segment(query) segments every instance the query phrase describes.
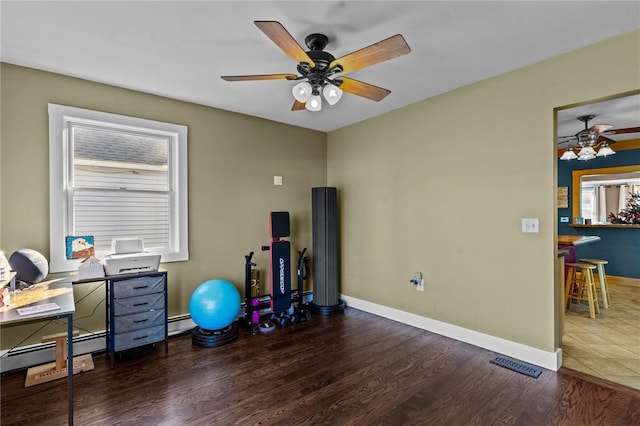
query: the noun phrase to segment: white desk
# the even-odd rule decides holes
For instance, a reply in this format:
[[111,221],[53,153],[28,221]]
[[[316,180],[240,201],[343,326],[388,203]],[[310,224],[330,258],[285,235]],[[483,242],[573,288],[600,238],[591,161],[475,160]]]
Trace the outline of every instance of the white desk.
[[[37,284],[31,289],[25,290],[11,294],[10,306],[0,307],[0,326],[9,324],[54,318],[66,318],[67,322],[67,367],[68,373],[67,377],[68,389],[68,424],[73,426],[73,315],[75,306],[71,281],[48,281]],[[61,309],[30,315],[20,315],[17,310],[24,307],[41,305],[46,303],[56,303]]]

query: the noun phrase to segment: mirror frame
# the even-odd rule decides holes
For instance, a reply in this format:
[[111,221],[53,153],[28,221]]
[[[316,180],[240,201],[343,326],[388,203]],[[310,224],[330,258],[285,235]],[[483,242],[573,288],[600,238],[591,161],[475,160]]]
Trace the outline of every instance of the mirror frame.
[[[640,165],[632,165],[628,166],[623,166],[603,168],[576,170],[572,171],[572,208],[573,220],[582,215],[581,210],[581,178],[586,175],[603,174],[613,174],[635,172],[640,172]],[[640,228],[640,225],[632,224],[596,224],[588,225],[572,223],[571,226],[578,227],[622,227],[626,228],[631,227],[636,227]]]

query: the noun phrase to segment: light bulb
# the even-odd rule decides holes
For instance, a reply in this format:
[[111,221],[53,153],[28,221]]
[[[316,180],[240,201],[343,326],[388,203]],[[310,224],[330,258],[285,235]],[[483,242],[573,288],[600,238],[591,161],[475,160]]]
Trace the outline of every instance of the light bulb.
[[596,154],[595,150],[590,146],[583,146],[578,154],[579,159],[590,159],[595,158]]
[[313,111],[317,111],[321,110],[321,99],[320,95],[312,95],[309,100],[305,103],[305,108],[308,110]]
[[342,95],[342,90],[338,87],[332,84],[326,84],[323,89],[323,93],[324,97],[330,105],[335,105],[340,99]]
[[599,157],[606,157],[606,156],[615,154],[615,151],[612,150],[607,143],[603,143],[596,156]]
[[293,87],[292,91],[294,98],[298,101],[302,103],[306,103],[311,97],[312,93],[312,87],[310,83],[303,81]]
[[577,158],[577,156],[573,150],[572,146],[570,144],[567,149],[560,158],[560,160],[572,160]]

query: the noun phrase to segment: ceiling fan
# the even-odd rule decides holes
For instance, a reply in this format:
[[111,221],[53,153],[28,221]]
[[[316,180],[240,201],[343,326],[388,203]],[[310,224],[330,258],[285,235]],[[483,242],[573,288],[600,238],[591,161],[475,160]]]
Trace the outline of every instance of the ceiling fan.
[[[575,139],[580,150],[577,155],[573,152],[573,147],[570,143],[566,150],[560,158],[562,160],[569,160],[573,159],[584,160],[589,160],[598,157],[604,157],[615,154],[610,145],[617,142],[606,135],[614,135],[640,132],[640,127],[635,127],[616,129],[612,129],[613,126],[608,124],[596,124],[589,127],[588,122],[593,119],[596,115],[585,115],[577,117],[577,120],[583,122],[585,127],[584,129],[571,136],[563,136],[558,139],[565,139],[562,143],[568,139]],[[596,147],[599,147],[598,152],[594,151]]]
[[297,74],[278,74],[221,76],[225,81],[282,80],[302,81],[293,87],[294,102],[291,110],[295,111],[305,109],[318,112],[321,108],[321,93],[330,105],[337,103],[341,97],[343,91],[375,101],[380,101],[392,91],[374,85],[343,76],[342,74],[361,69],[409,53],[410,49],[402,35],[398,34],[336,59],[333,55],[323,50],[330,41],[326,35],[317,33],[309,34],[305,39],[305,44],[309,50],[305,51],[279,21],[254,21],[255,25],[280,48],[283,52],[297,61]]

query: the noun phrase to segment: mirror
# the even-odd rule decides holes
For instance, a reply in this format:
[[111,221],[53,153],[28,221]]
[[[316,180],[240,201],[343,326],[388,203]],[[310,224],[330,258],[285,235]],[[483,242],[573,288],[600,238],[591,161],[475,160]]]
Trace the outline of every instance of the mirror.
[[572,199],[574,223],[588,225],[612,225],[611,212],[617,217],[620,210],[625,209],[631,193],[640,192],[640,164],[639,165],[625,166],[595,169],[577,170],[572,171]]

